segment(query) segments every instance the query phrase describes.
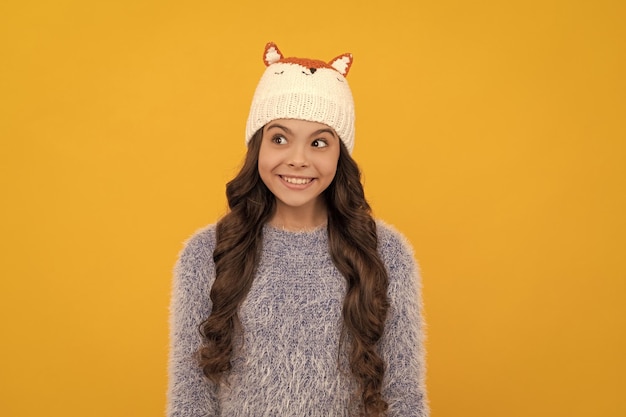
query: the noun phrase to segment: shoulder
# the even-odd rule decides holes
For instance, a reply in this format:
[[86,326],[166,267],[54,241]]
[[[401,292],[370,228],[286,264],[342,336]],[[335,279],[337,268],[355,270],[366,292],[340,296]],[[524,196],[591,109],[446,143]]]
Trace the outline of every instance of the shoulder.
[[211,224],[200,229],[195,232],[184,242],[182,250],[180,251],[176,268],[179,272],[182,269],[194,269],[212,264],[213,253],[215,246],[215,224]]
[[194,232],[184,243],[183,248],[183,252],[189,251],[194,252],[201,252],[205,250],[210,247],[211,253],[215,243],[215,238],[216,224],[210,224],[199,229]]
[[376,221],[377,226],[378,248],[380,254],[384,262],[390,267],[403,265],[408,266],[414,263],[414,253],[412,245],[404,235],[393,226],[388,224],[378,218]]

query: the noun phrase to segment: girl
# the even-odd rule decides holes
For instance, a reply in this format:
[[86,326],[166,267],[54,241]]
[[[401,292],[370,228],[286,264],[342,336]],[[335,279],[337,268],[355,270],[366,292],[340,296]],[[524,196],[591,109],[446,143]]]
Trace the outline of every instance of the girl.
[[216,224],[198,231],[185,245],[175,269],[170,321],[171,331],[168,402],[168,416],[428,416],[424,379],[424,356],[418,273],[409,244],[397,231],[373,219],[363,192],[358,167],[350,155],[354,144],[354,105],[346,77],[352,62],[351,54],[342,55],[327,63],[316,60],[284,57],[274,43],[267,44],[263,58],[267,67],[254,95],[246,129],[247,156],[240,172],[226,187],[230,211]]

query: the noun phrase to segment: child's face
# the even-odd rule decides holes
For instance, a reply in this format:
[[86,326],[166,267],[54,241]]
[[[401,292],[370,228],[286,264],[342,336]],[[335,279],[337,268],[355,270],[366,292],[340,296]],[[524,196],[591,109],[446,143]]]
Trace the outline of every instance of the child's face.
[[292,208],[320,207],[319,200],[323,191],[330,185],[335,175],[340,152],[340,144],[339,139],[334,130],[325,124],[294,119],[279,119],[268,123],[263,129],[263,135],[259,155],[258,166],[260,177],[276,198],[279,209]]

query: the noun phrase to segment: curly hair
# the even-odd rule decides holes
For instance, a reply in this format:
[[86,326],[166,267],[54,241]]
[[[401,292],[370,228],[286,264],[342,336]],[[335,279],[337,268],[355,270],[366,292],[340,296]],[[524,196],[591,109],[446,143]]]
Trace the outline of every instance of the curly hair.
[[[328,213],[327,229],[329,240],[329,252],[336,267],[346,280],[347,289],[342,308],[343,322],[340,345],[349,340],[349,369],[359,386],[360,408],[363,416],[372,417],[385,416],[388,408],[381,391],[386,366],[376,347],[382,335],[389,305],[387,297],[388,275],[377,250],[378,243],[376,224],[364,194],[359,169],[342,142],[335,178],[324,192]],[[212,310],[208,318],[200,324],[200,331],[204,342],[199,351],[199,364],[205,376],[218,385],[225,373],[231,369],[231,359],[240,328],[238,310],[253,283],[261,247],[263,225],[270,220],[275,211],[275,198],[260,178],[258,171],[258,157],[263,133],[261,128],[251,139],[243,166],[235,178],[227,184],[226,193],[230,210],[216,225],[216,244],[213,256],[216,277],[210,292]]]

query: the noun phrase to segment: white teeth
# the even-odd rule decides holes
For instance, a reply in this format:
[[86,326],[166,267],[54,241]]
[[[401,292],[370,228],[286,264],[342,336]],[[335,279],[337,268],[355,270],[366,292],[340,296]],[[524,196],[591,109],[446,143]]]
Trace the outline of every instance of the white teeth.
[[283,176],[282,178],[287,182],[293,184],[302,185],[307,184],[313,180],[310,178],[303,178],[287,177]]

